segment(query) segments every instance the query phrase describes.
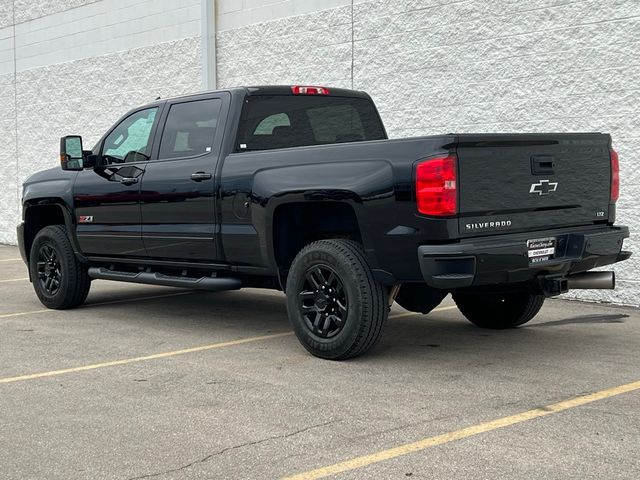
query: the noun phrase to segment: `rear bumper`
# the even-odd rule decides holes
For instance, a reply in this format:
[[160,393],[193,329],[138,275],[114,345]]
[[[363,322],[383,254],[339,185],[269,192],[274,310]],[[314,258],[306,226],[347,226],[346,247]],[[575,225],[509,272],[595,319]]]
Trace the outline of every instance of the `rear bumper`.
[[[457,244],[439,245],[423,245],[418,248],[418,259],[423,278],[428,285],[442,289],[456,289],[475,286],[531,282],[541,277],[563,277],[627,259],[632,253],[622,251],[623,240],[629,236],[628,227],[594,226],[541,231],[464,240]],[[558,240],[556,258],[533,265],[529,265],[527,239],[554,237]]]
[[20,254],[24,262],[28,265],[28,259],[26,251],[26,248],[24,240],[24,223],[20,223],[17,227],[17,238]]

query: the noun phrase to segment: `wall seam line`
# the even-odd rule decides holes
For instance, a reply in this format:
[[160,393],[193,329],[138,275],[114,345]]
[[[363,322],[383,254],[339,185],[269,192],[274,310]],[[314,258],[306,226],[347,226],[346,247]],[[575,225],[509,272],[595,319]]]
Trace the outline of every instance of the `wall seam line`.
[[351,0],[351,73],[351,89],[354,89],[354,0]]
[[[16,202],[19,206],[21,197],[20,192],[19,170],[18,155],[19,150],[18,145],[18,116],[17,93],[18,84],[17,83],[17,62],[16,39],[16,9],[15,0],[12,0],[12,14],[13,46],[13,57],[14,77],[13,81],[14,87],[14,116],[15,138],[15,178],[16,184],[15,186]],[[21,209],[15,213],[20,213]]]

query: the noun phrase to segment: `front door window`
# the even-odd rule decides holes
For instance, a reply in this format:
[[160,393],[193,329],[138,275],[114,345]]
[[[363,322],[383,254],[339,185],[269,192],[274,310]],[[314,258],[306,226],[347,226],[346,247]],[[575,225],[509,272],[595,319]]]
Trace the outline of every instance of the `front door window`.
[[103,156],[108,164],[136,162],[149,160],[151,148],[151,134],[158,108],[154,107],[133,113],[125,119],[109,134],[105,140],[103,150]]

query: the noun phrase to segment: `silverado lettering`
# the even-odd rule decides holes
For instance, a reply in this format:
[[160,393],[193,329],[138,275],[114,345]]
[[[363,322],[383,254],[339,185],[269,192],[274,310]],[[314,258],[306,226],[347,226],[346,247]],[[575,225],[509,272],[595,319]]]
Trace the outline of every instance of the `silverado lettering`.
[[512,222],[509,220],[507,221],[501,221],[493,222],[495,221],[480,223],[474,223],[470,224],[468,222],[465,226],[466,229],[477,229],[494,228],[498,228],[511,226]]

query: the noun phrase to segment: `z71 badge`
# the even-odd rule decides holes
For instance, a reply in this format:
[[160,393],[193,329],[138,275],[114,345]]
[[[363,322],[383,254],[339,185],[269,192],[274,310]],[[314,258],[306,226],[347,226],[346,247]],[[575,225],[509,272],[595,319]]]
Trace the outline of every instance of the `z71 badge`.
[[79,216],[78,223],[92,223],[93,221],[93,216]]

